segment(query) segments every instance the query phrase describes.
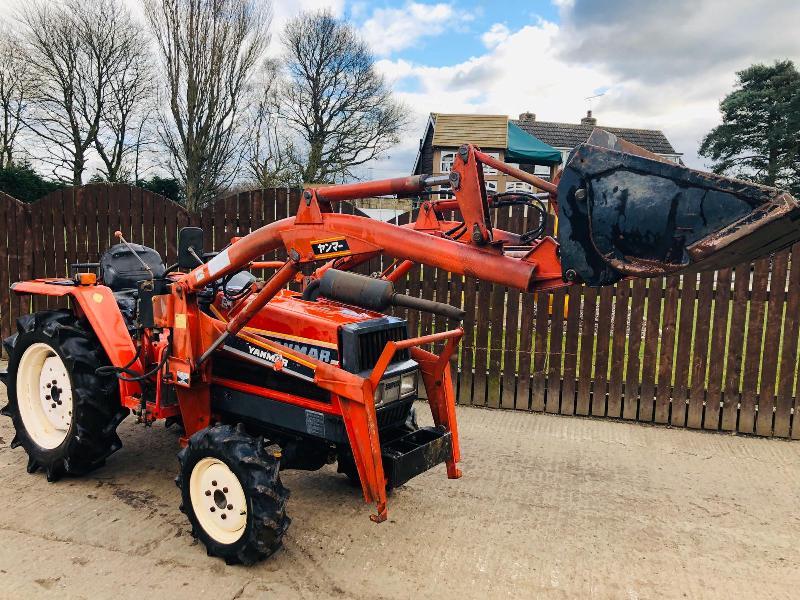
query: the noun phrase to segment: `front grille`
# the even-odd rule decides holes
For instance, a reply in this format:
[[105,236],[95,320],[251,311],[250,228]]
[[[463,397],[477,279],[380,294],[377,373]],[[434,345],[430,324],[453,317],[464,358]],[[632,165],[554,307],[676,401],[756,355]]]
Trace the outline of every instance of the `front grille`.
[[378,427],[380,429],[401,424],[405,422],[413,400],[409,401],[402,401],[397,401],[376,409],[376,415]]
[[[362,333],[359,337],[359,361],[362,369],[372,368],[376,364],[388,341],[398,341],[407,339],[407,333],[405,325],[398,327],[388,329]],[[392,362],[397,362],[409,359],[409,353],[407,349],[403,349],[396,352],[393,358]]]
[[[342,327],[340,331],[342,368],[350,372],[357,373],[373,368],[386,345],[390,341],[400,341],[408,338],[407,325],[405,320],[395,317],[388,316],[361,322],[348,324]],[[409,359],[409,350],[400,350],[395,353],[392,362],[404,361]]]

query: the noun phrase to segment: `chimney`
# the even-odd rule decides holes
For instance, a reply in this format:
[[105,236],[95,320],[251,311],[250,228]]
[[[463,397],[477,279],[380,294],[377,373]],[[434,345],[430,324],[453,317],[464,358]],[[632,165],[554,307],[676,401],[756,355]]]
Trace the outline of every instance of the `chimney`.
[[587,112],[587,116],[581,119],[581,124],[589,125],[593,126],[597,124],[597,119],[592,116],[592,112],[593,111],[589,110]]
[[536,121],[536,117],[535,113],[529,112],[526,112],[519,114],[519,119],[517,119],[521,122],[534,122]]

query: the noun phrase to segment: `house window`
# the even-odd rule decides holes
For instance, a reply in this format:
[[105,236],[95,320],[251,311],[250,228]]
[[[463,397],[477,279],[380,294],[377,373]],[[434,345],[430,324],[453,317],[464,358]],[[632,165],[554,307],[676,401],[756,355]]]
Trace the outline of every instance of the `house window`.
[[508,182],[506,185],[506,191],[513,191],[532,192],[533,188],[530,184],[523,182],[517,181],[512,182]]
[[[449,173],[452,169],[456,154],[456,151],[442,151],[440,159],[440,173]],[[484,175],[497,175],[497,170],[484,164],[483,167]],[[487,152],[486,154],[494,158],[499,160],[499,152]]]
[[485,188],[487,192],[496,192],[497,190],[497,181],[485,181]]
[[440,165],[440,173],[448,173],[451,171],[454,161],[456,152],[444,152],[444,150],[441,154]]
[[541,177],[550,177],[550,167],[543,165],[535,165],[534,170],[534,174]]
[[[484,175],[497,175],[497,170],[486,165],[483,166]],[[499,160],[499,152],[486,152],[484,153],[494,158]]]

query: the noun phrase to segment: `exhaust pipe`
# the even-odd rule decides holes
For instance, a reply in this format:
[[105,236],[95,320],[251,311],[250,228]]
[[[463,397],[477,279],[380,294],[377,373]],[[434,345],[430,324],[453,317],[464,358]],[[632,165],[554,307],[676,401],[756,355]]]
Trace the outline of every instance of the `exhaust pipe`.
[[378,279],[354,273],[338,270],[332,268],[327,270],[319,281],[318,293],[324,297],[334,300],[378,311],[384,311],[391,306],[403,307],[436,314],[458,322],[465,318],[465,311],[447,304],[410,296],[395,292],[393,283],[385,279]]

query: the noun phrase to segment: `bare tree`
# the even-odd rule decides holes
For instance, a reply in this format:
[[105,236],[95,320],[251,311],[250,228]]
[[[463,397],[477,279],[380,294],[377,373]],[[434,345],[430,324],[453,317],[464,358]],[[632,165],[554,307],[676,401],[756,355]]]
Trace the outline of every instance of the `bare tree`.
[[302,180],[306,182],[334,182],[354,176],[354,169],[377,157],[399,141],[399,134],[408,122],[407,110],[394,99],[383,78],[374,70],[374,57],[351,25],[337,20],[328,10],[302,14],[288,23],[283,34],[286,68],[290,82],[283,94],[281,111],[288,124],[304,140],[303,154],[297,156]]
[[[26,28],[27,48],[31,68],[39,83],[34,112],[27,122],[29,127],[42,141],[42,151],[38,158],[51,166],[57,177],[66,169],[73,185],[80,185],[93,148],[103,147],[104,157],[113,157],[117,152],[97,143],[103,122],[119,107],[110,106],[119,88],[129,79],[124,74],[132,56],[142,55],[141,41],[128,13],[118,0],[67,0],[60,3],[34,1],[21,15]],[[119,130],[109,136],[117,143],[124,145],[124,133]],[[111,158],[111,167],[105,175],[116,177],[119,170]]]
[[151,66],[145,53],[147,48],[141,42],[143,36],[141,30],[131,20],[120,24],[117,30],[119,49],[117,60],[110,74],[108,90],[101,119],[101,127],[95,141],[95,147],[104,165],[101,171],[107,181],[113,182],[129,180],[132,174],[128,164],[130,159],[134,161],[133,170],[137,177],[140,152],[150,143],[146,133],[149,116],[153,108],[152,98],[154,91]]
[[241,158],[241,125],[250,81],[268,41],[269,10],[266,3],[255,0],[144,0],[145,11],[150,28],[157,43],[164,69],[168,110],[162,117],[160,130],[161,138],[170,154],[174,174],[184,184],[187,207],[195,210],[212,199],[232,181]]
[[0,124],[0,169],[4,168],[13,164],[18,137],[23,126],[23,122],[28,113],[30,100],[35,90],[35,81],[27,67],[23,48],[19,41],[13,33],[5,28],[0,27],[0,116],[2,120]]
[[282,127],[278,109],[280,96],[277,73],[277,65],[272,61],[267,61],[262,70],[262,76],[255,86],[261,92],[250,109],[246,140],[245,161],[250,177],[257,186],[264,188],[297,185],[302,184],[294,162],[295,149],[290,136]]

